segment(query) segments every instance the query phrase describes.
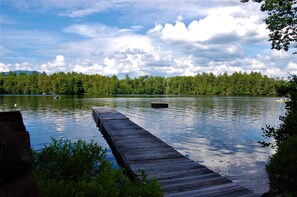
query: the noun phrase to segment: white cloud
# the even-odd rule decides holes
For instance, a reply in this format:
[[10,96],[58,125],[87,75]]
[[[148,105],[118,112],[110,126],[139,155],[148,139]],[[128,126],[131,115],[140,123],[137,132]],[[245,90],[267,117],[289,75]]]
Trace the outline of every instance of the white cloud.
[[57,55],[54,61],[52,62],[45,63],[40,66],[41,69],[47,73],[60,72],[65,72],[69,71],[69,70],[66,65],[65,63],[65,59],[63,55]]
[[8,72],[9,70],[8,66],[9,68],[9,66],[3,63],[0,63],[0,72]]
[[182,15],[178,15],[180,16],[177,16],[176,21],[178,22],[182,21],[183,18]]
[[20,63],[10,64],[5,64],[0,62],[0,72],[6,72],[18,70],[31,70],[33,71],[35,67],[31,63],[27,62]]
[[167,41],[181,41],[195,43],[229,43],[241,41],[252,42],[257,42],[262,41],[267,38],[268,32],[265,25],[261,23],[259,25],[259,18],[256,16],[251,16],[247,18],[236,18],[231,16],[210,15],[202,19],[192,21],[187,27],[183,22],[177,21],[174,25],[167,23],[163,26],[159,24],[154,26],[156,27],[147,32],[154,37],[159,35],[162,40]]
[[80,73],[94,74],[96,73],[104,75],[114,75],[123,76],[128,73],[131,77],[137,77],[145,75],[158,75],[167,77],[170,76],[181,76],[179,75],[192,76],[204,72],[209,73],[211,72],[217,75],[227,72],[229,74],[240,71],[249,73],[252,71],[257,71],[272,77],[287,77],[289,73],[293,74],[297,74],[297,63],[289,62],[282,70],[273,63],[269,63],[266,59],[260,56],[257,58],[250,58],[238,59],[230,61],[205,61],[199,58],[191,56],[183,57],[174,57],[170,54],[158,50],[149,52],[138,49],[127,49],[125,50],[119,51],[113,55],[105,58],[102,64],[97,63],[86,59],[77,61],[76,63],[66,62],[64,56],[60,55],[56,56],[54,61],[38,65],[33,65],[27,62],[22,63],[8,64],[0,63],[0,72],[5,72],[11,70],[36,70],[41,72],[45,71],[48,73],[59,72],[63,71],[64,72],[74,71]]
[[272,51],[272,57],[278,59],[287,59],[292,57],[292,54],[285,51],[273,50]]
[[84,60],[86,61],[81,61],[76,63],[78,64],[72,65],[71,66],[74,72],[80,73],[93,74],[105,74],[104,72],[104,68],[103,66],[96,63],[93,63],[88,60]]
[[147,36],[139,34],[134,33],[135,29],[142,28],[138,26],[131,27],[131,29],[119,29],[111,27],[101,24],[77,24],[64,28],[64,32],[71,33],[84,36],[88,38],[81,41],[77,41],[65,43],[57,47],[62,51],[72,51],[69,53],[75,53],[80,54],[86,56],[83,58],[90,58],[91,55],[97,54],[102,55],[103,53],[107,56],[112,54],[118,51],[129,48],[137,48],[142,49],[149,50],[153,48],[150,40]]
[[104,36],[109,36],[109,37],[113,36],[117,34],[120,34],[120,30],[116,29],[118,28],[114,28],[101,24],[74,24],[63,29],[64,32],[69,33],[77,34],[82,36],[92,38],[96,38]]
[[273,68],[269,68],[265,70],[265,74],[266,74],[271,77],[284,76],[285,74],[282,70],[278,68],[272,67]]
[[40,10],[44,11],[56,9],[60,10],[60,15],[66,15],[70,17],[80,17],[89,15],[95,13],[101,12],[105,10],[113,5],[113,3],[107,0],[102,0],[99,2],[91,0],[69,0],[65,1],[49,0],[36,0],[32,1],[22,0],[14,1],[12,0],[11,3],[12,3],[17,7],[20,9],[25,10]]
[[[239,1],[229,0],[212,0],[206,1],[188,0],[180,1],[166,0],[162,1],[106,0],[101,1],[83,0],[54,1],[50,0],[39,0],[29,1],[21,0],[13,2],[19,7],[33,12],[41,8],[45,13],[49,10],[60,15],[59,20],[65,20],[60,24],[70,24],[55,30],[48,31],[37,29],[20,29],[4,28],[0,45],[0,53],[8,55],[0,58],[1,69],[12,70],[19,68],[29,68],[50,73],[63,71],[64,72],[72,71],[92,74],[97,73],[107,75],[115,74],[120,75],[128,73],[132,76],[139,76],[144,74],[169,76],[180,75],[193,75],[203,72],[211,72],[218,74],[225,72],[231,74],[236,71],[248,72],[253,71],[258,71],[271,76],[286,76],[290,73],[296,73],[296,57],[287,52],[270,51],[267,36],[268,32],[263,21],[263,15],[259,10],[259,4],[250,3],[242,5]],[[94,18],[86,17],[98,13],[98,20],[115,25],[111,26],[94,22]],[[115,18],[109,21],[99,18],[110,14]],[[33,63],[26,58],[36,59]],[[13,57],[16,61],[25,63],[13,63]],[[54,60],[47,58],[57,56]],[[9,22],[10,17],[4,19]],[[66,21],[65,17],[71,17]]]
[[7,0],[20,9],[41,12],[39,11],[55,10],[61,16],[65,16],[73,18],[80,18],[99,13],[103,13],[107,10],[114,10],[118,12],[126,13],[122,20],[128,20],[134,23],[136,21],[140,21],[141,23],[148,22],[152,23],[157,21],[159,22],[174,21],[176,17],[182,14],[184,19],[191,19],[199,17],[203,17],[215,13],[222,14],[246,16],[251,15],[257,12],[259,13],[259,5],[251,3],[243,4],[239,1],[229,0],[231,1],[219,0],[210,0],[206,1],[188,0],[179,1],[169,0],[164,0],[160,1],[154,0],[147,1],[129,0],[103,0],[99,1],[87,0],[69,0],[65,1],[47,0],[37,0],[31,1],[21,0],[17,1],[11,0]]
[[289,62],[287,68],[294,70],[297,70],[297,63]]
[[297,63],[289,62],[286,68],[284,69],[290,74],[297,75]]

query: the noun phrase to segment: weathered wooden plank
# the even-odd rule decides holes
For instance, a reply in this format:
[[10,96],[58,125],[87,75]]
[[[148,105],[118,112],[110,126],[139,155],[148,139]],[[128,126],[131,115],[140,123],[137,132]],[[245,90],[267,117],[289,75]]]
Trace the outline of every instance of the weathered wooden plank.
[[233,192],[239,189],[241,190],[245,188],[241,187],[234,183],[225,183],[227,184],[214,185],[216,186],[202,188],[198,189],[190,190],[179,192],[172,192],[167,195],[170,196],[194,196],[199,197],[210,196],[219,196]]
[[137,170],[140,169],[145,171],[148,175],[155,174],[164,173],[180,171],[184,168],[184,169],[186,168],[187,170],[192,169],[197,169],[200,167],[191,163],[182,163],[178,165],[164,165],[160,166],[156,165],[152,167],[153,166],[146,167],[148,166],[141,166],[133,167],[130,165],[133,170]]
[[101,108],[93,108],[95,107],[92,108],[93,110],[96,114],[100,120],[108,120],[110,119],[115,120],[119,120],[128,119],[127,117],[120,113],[119,113],[115,110],[113,110],[109,108],[105,108],[99,107]]
[[249,193],[247,194],[241,195],[241,197],[256,197],[260,196],[260,195],[253,193]]
[[139,161],[128,161],[129,166],[133,165],[134,164],[140,164],[138,165],[147,164],[157,164],[155,165],[166,163],[170,161],[172,162],[183,161],[184,161],[184,157],[179,157],[177,158],[163,158],[151,160]]
[[131,155],[126,154],[125,157],[126,159],[131,161],[146,160],[150,160],[164,158],[176,158],[181,156],[179,155],[174,154],[176,153],[159,153],[153,154],[145,153],[147,154]]
[[142,128],[138,125],[128,119],[123,119],[126,121],[124,121],[120,119],[103,119],[106,124],[105,125],[106,128],[111,129],[121,129],[119,130],[128,129],[136,129],[145,130]]
[[141,174],[140,170],[144,170],[149,180],[156,177],[159,180],[161,187],[165,193],[165,196],[225,196],[256,195],[249,190],[243,187],[238,185],[207,168],[185,157],[173,148],[158,138],[130,120],[122,114],[114,110],[108,108],[94,107],[92,110],[94,120],[110,146],[117,159],[127,170],[133,179],[137,179]]
[[186,191],[190,189],[193,189],[209,187],[226,183],[230,183],[231,181],[221,176],[217,177],[213,177],[200,179],[190,180],[192,181],[187,181],[187,184],[184,183],[186,182],[180,183],[180,182],[167,185],[161,185],[161,187],[164,191],[168,191],[172,192],[177,191]]
[[[227,192],[220,192],[225,194],[224,195],[220,194],[221,197],[234,197],[243,196],[241,195],[249,194],[250,192],[242,187],[239,188],[239,187],[236,189],[231,190],[233,191]],[[216,196],[218,196],[217,194]]]
[[[151,139],[153,138],[149,135],[141,132],[133,132],[129,131],[125,133],[124,132],[122,133],[123,132],[115,133],[109,133],[109,135],[114,137],[116,139],[123,139],[136,138],[143,139],[142,141],[146,142],[146,140],[153,140],[157,142],[157,140],[155,139]],[[147,138],[149,139],[144,139]],[[143,137],[142,135],[143,133]]]
[[[154,147],[159,147],[163,146],[162,143],[159,142],[150,138],[146,139],[148,140],[143,140],[139,141],[139,139],[133,138],[132,138],[128,140],[122,140],[118,138],[115,139],[113,136],[109,136],[114,140],[114,143],[116,143],[118,147],[122,147],[127,145],[127,147],[125,147],[131,149],[131,144],[136,143],[140,143],[137,146],[138,147],[148,146],[151,147],[156,146]],[[135,144],[135,149],[133,150],[136,150],[136,146],[136,145]],[[156,144],[154,145],[151,144]]]
[[191,164],[195,163],[195,162],[191,160],[186,160],[182,159],[180,160],[162,160],[162,162],[158,161],[151,163],[142,163],[130,164],[131,168],[137,168],[142,167],[146,169],[147,168],[155,168],[164,166],[173,165],[180,165]]
[[160,149],[164,147],[168,147],[162,143],[148,143],[144,142],[140,144],[137,144],[133,145],[132,143],[126,144],[118,144],[118,147],[124,151],[144,151],[148,149]]
[[221,176],[213,172],[208,172],[210,173],[202,174],[189,174],[185,176],[175,177],[177,178],[171,179],[167,179],[159,180],[159,182],[163,185],[167,185],[176,183],[183,182],[191,180],[195,180],[199,179],[215,177],[219,177]]
[[142,149],[135,151],[127,150],[129,151],[122,151],[125,152],[125,155],[137,155],[154,154],[168,154],[170,153],[182,156],[184,156],[175,150],[169,147],[159,147],[157,148],[152,148],[147,150],[143,149]]
[[[121,152],[126,155],[128,156],[132,156],[133,158],[133,156],[148,155],[161,155],[159,156],[165,155],[163,156],[168,155],[179,155],[175,153],[177,152],[175,152],[167,148],[166,149],[162,148],[152,148],[151,150],[147,151],[144,150],[146,149],[141,149],[141,151],[138,150],[134,152],[133,153],[131,149],[127,151],[128,150],[122,150]],[[181,154],[180,156],[182,156]]]
[[114,142],[120,145],[123,145],[129,143],[140,143],[138,144],[153,143],[158,144],[163,143],[152,138],[142,139],[142,140],[134,138],[129,139],[128,143],[127,140],[122,140],[118,138],[113,138],[115,137],[111,135],[110,137],[114,139],[112,140],[116,141]]
[[159,180],[170,179],[174,179],[179,177],[193,175],[193,174],[198,175],[206,174],[214,172],[205,167],[200,167],[202,168],[190,169],[183,169],[178,171],[172,172],[159,173],[154,176],[150,175],[147,177],[152,178],[156,177]]
[[146,131],[140,127],[136,126],[118,125],[117,124],[118,128],[116,127],[111,127],[110,124],[115,121],[110,121],[102,123],[104,124],[105,129],[109,130],[110,134],[126,134],[130,132],[135,133],[147,133],[147,131]]

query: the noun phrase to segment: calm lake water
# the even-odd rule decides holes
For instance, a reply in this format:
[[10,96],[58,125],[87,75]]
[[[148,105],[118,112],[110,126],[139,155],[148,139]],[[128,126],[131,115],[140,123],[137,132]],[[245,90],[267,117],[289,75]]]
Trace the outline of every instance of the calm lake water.
[[[92,117],[91,106],[109,106],[126,115],[133,121],[161,139],[189,158],[200,163],[257,193],[262,193],[268,190],[268,181],[265,169],[265,164],[268,158],[273,152],[269,149],[261,148],[257,142],[263,140],[261,128],[267,125],[276,125],[280,124],[279,117],[285,113],[284,104],[276,102],[277,98],[269,97],[223,97],[213,96],[191,97],[124,97],[104,98],[69,96],[62,96],[61,100],[54,100],[53,96],[20,96],[0,95],[0,111],[21,110],[25,125],[31,136],[31,144],[34,149],[40,149],[51,142],[51,137],[58,138],[65,138],[73,140],[82,139],[88,141],[93,140],[107,149],[107,158],[115,163],[115,161],[109,148],[95,124]],[[154,101],[168,102],[169,109],[155,109],[150,107],[150,103]]]

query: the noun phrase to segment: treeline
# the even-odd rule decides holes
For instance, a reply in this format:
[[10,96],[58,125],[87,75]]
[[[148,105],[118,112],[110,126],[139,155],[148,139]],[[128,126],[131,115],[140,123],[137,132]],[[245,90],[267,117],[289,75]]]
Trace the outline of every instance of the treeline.
[[68,73],[61,72],[48,75],[45,73],[40,74],[34,71],[30,74],[9,72],[8,74],[0,73],[0,94],[41,94],[45,93],[66,94],[89,94],[106,95],[129,94],[158,94],[181,95],[277,95],[276,89],[285,81],[270,78],[257,72],[246,73],[236,72],[231,75],[224,73],[218,76],[211,73],[204,73],[193,76],[179,76],[166,78],[158,76],[143,76],[131,79],[128,75],[123,79],[119,79],[115,76],[103,76],[98,74],[90,75],[72,72]]

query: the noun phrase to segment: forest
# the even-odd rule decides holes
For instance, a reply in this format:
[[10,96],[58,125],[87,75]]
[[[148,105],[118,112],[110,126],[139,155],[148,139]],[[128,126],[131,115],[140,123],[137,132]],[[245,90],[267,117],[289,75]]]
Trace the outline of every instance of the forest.
[[0,73],[0,94],[93,94],[105,96],[124,94],[136,94],[145,95],[156,94],[179,95],[266,95],[276,95],[278,87],[282,86],[286,82],[282,80],[277,80],[257,72],[246,73],[236,72],[231,75],[224,73],[217,76],[212,73],[203,73],[192,76],[177,76],[168,78],[157,76],[143,76],[136,78],[131,78],[127,74],[124,79],[118,79],[117,76],[105,76],[98,74],[91,75],[73,72],[65,73],[61,72],[48,75],[44,72],[43,73],[33,72],[31,74],[10,72],[6,73]]

